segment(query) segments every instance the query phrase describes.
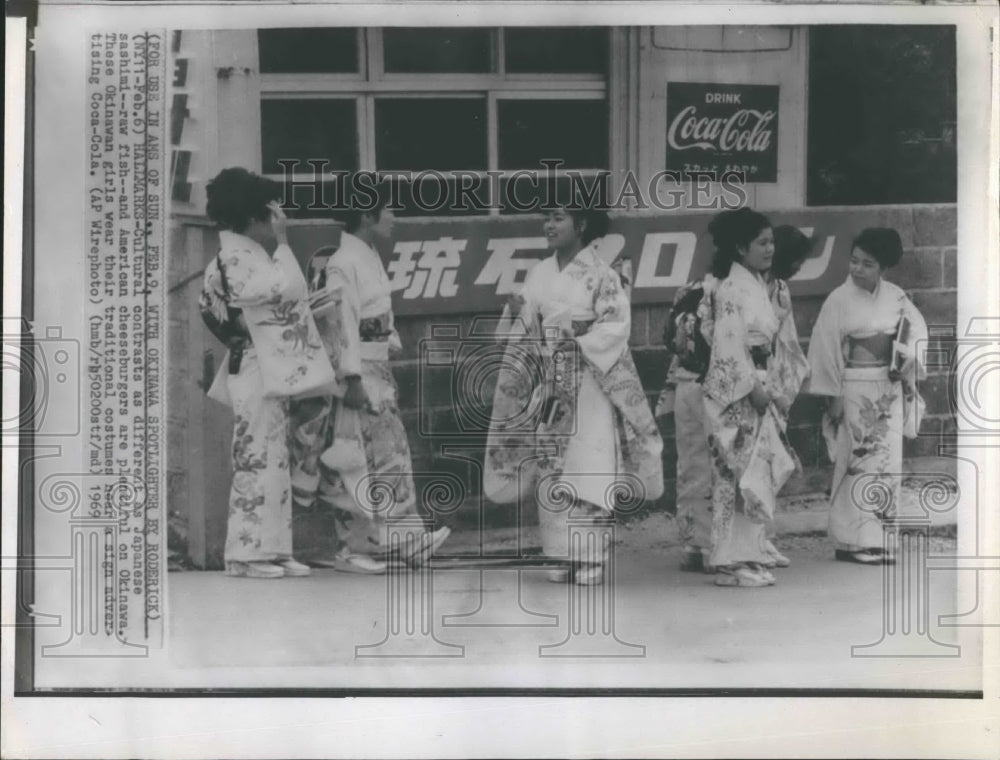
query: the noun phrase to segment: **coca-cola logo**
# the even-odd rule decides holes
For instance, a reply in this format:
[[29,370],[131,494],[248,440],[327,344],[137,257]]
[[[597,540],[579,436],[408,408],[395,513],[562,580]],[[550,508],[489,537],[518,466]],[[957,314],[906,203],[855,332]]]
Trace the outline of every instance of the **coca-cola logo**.
[[772,147],[773,126],[776,111],[772,109],[763,111],[750,108],[740,108],[727,117],[699,115],[696,105],[688,105],[676,114],[668,128],[667,141],[669,147],[677,151],[692,149],[714,150],[722,153],[741,152],[766,152]]

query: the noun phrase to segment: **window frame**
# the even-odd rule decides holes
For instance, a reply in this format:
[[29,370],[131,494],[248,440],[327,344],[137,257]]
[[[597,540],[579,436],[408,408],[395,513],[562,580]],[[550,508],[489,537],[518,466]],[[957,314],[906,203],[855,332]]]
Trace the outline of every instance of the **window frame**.
[[[489,74],[433,73],[405,74],[386,73],[384,67],[382,27],[359,28],[359,74],[289,73],[260,75],[260,100],[299,100],[356,99],[359,168],[378,169],[375,145],[375,100],[381,97],[427,99],[445,97],[486,98],[487,166],[483,172],[474,172],[486,178],[488,171],[502,171],[506,177],[520,170],[503,171],[499,167],[498,101],[505,100],[603,100],[607,105],[608,167],[573,170],[586,177],[613,171],[615,162],[616,122],[611,102],[613,67],[612,54],[616,27],[605,27],[608,37],[608,64],[606,74],[505,74],[505,28],[493,26],[492,51],[496,72]],[[480,218],[501,216],[500,204],[496,203]],[[290,178],[295,181],[310,181],[314,177],[297,173]],[[282,181],[283,175],[267,174],[271,178]],[[565,175],[557,171],[557,177]]]

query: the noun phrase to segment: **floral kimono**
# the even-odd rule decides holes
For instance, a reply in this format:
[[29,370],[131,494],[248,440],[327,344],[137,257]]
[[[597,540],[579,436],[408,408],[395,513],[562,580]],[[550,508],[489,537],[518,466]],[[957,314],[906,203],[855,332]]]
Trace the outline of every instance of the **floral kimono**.
[[219,254],[206,268],[200,306],[205,323],[230,349],[215,385],[213,397],[232,405],[234,414],[233,465],[225,555],[226,561],[251,562],[290,558],[292,553],[291,508],[291,486],[289,468],[289,410],[294,395],[312,392],[331,382],[334,376],[308,306],[306,282],[289,247],[280,245],[271,257],[253,239],[228,231],[221,231]]
[[[843,416],[838,425],[824,415],[823,432],[834,468],[831,496],[829,532],[838,549],[852,552],[884,548],[883,521],[893,518],[898,499],[902,461],[902,437],[916,437],[923,403],[916,391],[916,381],[923,377],[923,366],[914,360],[911,372],[903,378],[891,365],[894,352],[916,358],[916,346],[928,336],[925,321],[901,288],[882,279],[872,294],[854,284],[850,278],[827,297],[816,322],[809,346],[810,377],[809,393],[843,398]],[[910,327],[899,335],[901,321]]]
[[[321,456],[305,457],[300,478],[303,492],[318,482],[318,500],[341,511],[340,516],[352,524],[352,515],[364,518],[344,534],[349,550],[366,553],[386,546],[386,517],[398,518],[416,514],[416,499],[408,437],[398,411],[397,386],[390,367],[390,354],[402,349],[392,313],[391,285],[378,253],[357,237],[343,231],[339,248],[329,257],[322,273],[323,287],[340,302],[335,317],[321,321],[324,342],[336,360],[339,379],[358,374],[371,403],[366,410],[349,410],[337,395],[331,397],[325,409],[313,419],[301,440],[316,439]],[[307,481],[310,474],[315,478],[312,484]]]
[[703,280],[680,288],[676,294],[664,331],[664,345],[672,356],[665,386],[656,415],[673,413],[677,456],[676,495],[678,534],[686,550],[701,550],[707,554],[711,546],[711,470],[706,419],[701,385],[708,368],[714,327],[714,292],[719,280],[708,274]]
[[765,526],[773,517],[777,493],[799,465],[786,437],[787,413],[773,403],[760,415],[748,397],[757,382],[783,399],[789,408],[809,370],[797,338],[789,297],[785,299],[786,308],[777,308],[769,297],[764,280],[738,263],[734,263],[729,276],[717,288],[715,300],[715,325],[711,360],[703,386],[705,408],[711,435],[709,442],[713,471],[713,547],[711,564],[719,568],[749,563],[768,563]]
[[531,269],[519,297],[524,303],[516,317],[506,310],[496,335],[507,344],[496,387],[485,464],[484,485],[487,498],[499,503],[512,503],[526,497],[538,502],[543,548],[549,556],[568,555],[568,520],[595,518],[613,511],[620,497],[631,501],[658,498],[663,493],[662,442],[629,350],[630,307],[619,276],[599,258],[593,247],[586,247],[560,271],[555,254]]

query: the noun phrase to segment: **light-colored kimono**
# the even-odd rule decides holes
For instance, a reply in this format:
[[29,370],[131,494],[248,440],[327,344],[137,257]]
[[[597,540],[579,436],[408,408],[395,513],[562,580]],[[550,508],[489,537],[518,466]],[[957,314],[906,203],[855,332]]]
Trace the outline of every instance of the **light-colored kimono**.
[[237,374],[228,373],[228,353],[219,378],[220,399],[232,405],[235,418],[233,446],[234,473],[230,495],[225,561],[265,561],[292,556],[291,505],[291,484],[289,470],[289,411],[294,395],[328,385],[335,379],[309,308],[306,281],[291,250],[283,244],[271,256],[251,238],[228,231],[221,231],[219,254],[206,268],[200,306],[207,318],[235,336],[240,331],[229,315],[229,308],[240,308],[250,337]]
[[[514,319],[506,310],[497,334],[507,345],[497,382],[485,463],[484,484],[487,498],[498,503],[514,503],[525,497],[538,503],[543,546],[547,556],[567,556],[568,521],[612,513],[620,497],[633,503],[662,495],[662,442],[628,348],[631,309],[618,274],[599,258],[593,247],[586,247],[560,271],[555,254],[531,269],[520,294],[524,304]],[[568,339],[569,351],[555,348]]]
[[902,316],[908,318],[911,330],[902,351],[916,358],[916,350],[927,337],[926,322],[901,288],[883,279],[872,293],[857,286],[850,277],[826,299],[815,325],[809,347],[810,376],[809,393],[843,398],[844,414],[838,425],[824,415],[823,432],[834,467],[829,527],[830,536],[839,549],[850,551],[883,547],[883,522],[895,514],[899,494],[903,436],[916,437],[923,403],[916,391],[916,382],[925,375],[921,361],[915,361],[908,377],[901,379],[890,373],[891,348]]
[[[708,445],[709,430],[707,425],[702,388],[702,374],[682,366],[676,354],[684,353],[694,356],[698,351],[693,333],[697,330],[707,346],[711,346],[714,329],[714,292],[719,280],[709,274],[702,280],[679,290],[675,297],[675,305],[693,288],[702,287],[703,294],[694,313],[675,314],[673,309],[668,317],[676,320],[673,332],[674,344],[666,348],[675,355],[670,364],[665,388],[674,391],[672,400],[661,394],[665,411],[673,411],[677,457],[676,490],[678,536],[685,548],[709,551],[711,547],[711,496],[712,492],[711,461]],[[701,361],[707,364],[710,354],[707,350]]]
[[710,366],[703,385],[705,409],[711,436],[709,443],[713,469],[713,549],[710,563],[718,568],[748,563],[768,563],[765,528],[773,516],[778,492],[799,465],[786,437],[787,418],[773,402],[759,415],[748,397],[757,382],[782,397],[790,407],[809,369],[798,342],[789,298],[785,299],[787,310],[773,304],[763,278],[735,262],[728,277],[718,287],[715,298],[715,325]]
[[[417,510],[411,456],[406,432],[399,415],[396,383],[388,360],[402,348],[392,313],[391,285],[377,251],[355,236],[343,231],[339,247],[325,264],[325,287],[339,302],[336,318],[320,320],[324,342],[335,359],[339,380],[358,374],[371,404],[366,410],[349,410],[337,395],[330,398],[327,407],[314,418],[312,433],[320,437],[318,449],[344,463],[350,458],[352,447],[359,455],[356,465],[332,469],[330,456],[305,458],[306,466],[300,469],[316,474],[313,482],[297,473],[297,492],[305,495],[317,480],[319,500],[342,511],[341,515],[349,524],[344,536],[350,550],[358,552],[378,551],[387,547],[386,519],[413,516]],[[360,525],[352,516],[361,517]]]

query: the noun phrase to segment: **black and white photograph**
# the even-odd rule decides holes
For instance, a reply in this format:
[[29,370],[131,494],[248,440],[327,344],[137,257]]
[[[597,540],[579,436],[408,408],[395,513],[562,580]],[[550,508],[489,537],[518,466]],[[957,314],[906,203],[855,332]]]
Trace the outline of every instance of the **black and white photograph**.
[[997,534],[998,351],[996,9],[983,4],[820,6],[387,4],[369,7],[317,3],[39,4],[20,26],[24,108],[18,166],[5,173],[24,201],[16,280],[5,280],[4,341],[4,527],[4,664],[4,699],[18,711],[55,698],[59,710],[105,710],[72,739],[57,743],[27,719],[4,728],[5,756],[351,756],[900,756],[996,756]]

